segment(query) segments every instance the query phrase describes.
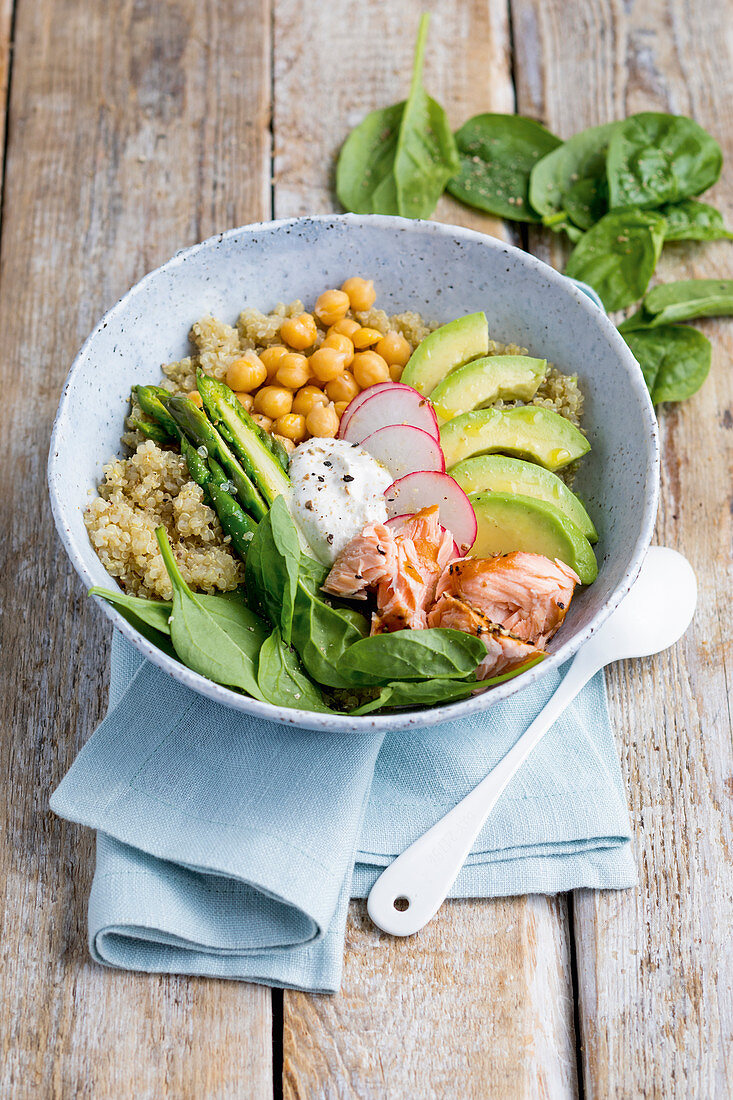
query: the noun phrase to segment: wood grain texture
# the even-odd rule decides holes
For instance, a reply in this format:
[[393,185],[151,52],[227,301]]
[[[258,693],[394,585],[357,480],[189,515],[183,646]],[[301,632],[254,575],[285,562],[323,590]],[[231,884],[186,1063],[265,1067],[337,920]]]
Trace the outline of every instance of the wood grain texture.
[[[284,993],[284,1095],[291,1098],[432,1096],[574,1097],[576,1088],[572,990],[567,941],[567,913],[564,899],[526,898],[495,902],[469,901],[447,904],[430,926],[413,941],[392,940],[373,929],[361,904],[352,905],[347,937],[345,978],[341,992],[330,998]],[[402,99],[407,91],[415,32],[423,4],[413,2],[375,7],[351,2],[341,4],[337,21],[328,7],[276,0],[274,54],[275,213],[281,217],[339,209],[328,172],[347,133],[370,109]],[[508,14],[500,4],[445,2],[435,6],[429,34],[424,76],[426,89],[445,106],[454,127],[479,110],[513,111]],[[464,207],[447,196],[440,200],[434,218],[512,239],[505,223]]]
[[0,535],[3,541],[1,773],[10,784],[0,810],[0,878],[4,915],[0,938],[1,1067],[0,1094],[4,1097],[174,1097],[272,1096],[270,991],[244,984],[118,973],[92,965],[86,947],[86,904],[93,866],[93,837],[51,816],[47,798],[101,717],[106,699],[108,629],[102,616],[87,600],[55,536],[46,494],[45,463],[51,421],[68,364],[95,321],[143,273],[169,257],[176,249],[224,227],[269,215],[269,14],[265,0],[228,5],[180,0],[54,0],[54,4],[20,0],[16,20],[0,267],[0,338],[2,342],[4,481]]
[[287,1098],[383,1100],[394,1097],[446,1098],[523,1097],[564,1097],[576,1095],[575,1050],[564,900],[535,897],[518,901],[512,899],[452,901],[419,935],[402,940],[383,935],[369,921],[364,902],[352,902],[346,942],[345,969],[341,992],[331,997],[285,993],[283,1096]]
[[[713,343],[713,367],[704,388],[687,403],[660,409],[663,462],[657,541],[680,549],[692,561],[700,582],[700,603],[693,626],[680,645],[661,657],[614,669],[608,676],[612,719],[619,736],[622,764],[629,792],[640,874],[638,890],[618,893],[579,892],[574,903],[585,1090],[588,1097],[727,1097],[733,1093],[733,924],[731,694],[733,679],[731,576],[733,450],[732,322],[699,322]],[[732,65],[733,39],[729,4],[714,0],[702,9],[672,0],[621,7],[617,4],[552,4],[513,0],[519,109],[542,118],[561,135],[642,109],[690,114],[722,141],[726,165],[733,163]],[[696,277],[732,277],[731,244],[711,245],[683,244],[667,247],[657,273],[659,281]],[[733,187],[729,169],[709,197],[733,221]],[[559,263],[562,253],[555,242],[544,253]],[[582,80],[585,96],[567,96]]]

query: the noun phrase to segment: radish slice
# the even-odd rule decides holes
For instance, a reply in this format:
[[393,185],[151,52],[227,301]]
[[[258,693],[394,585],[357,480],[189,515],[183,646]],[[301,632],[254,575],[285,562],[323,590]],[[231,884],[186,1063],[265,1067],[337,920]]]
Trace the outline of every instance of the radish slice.
[[417,471],[397,480],[384,491],[389,517],[407,513],[414,514],[423,508],[438,504],[440,523],[452,533],[462,555],[468,552],[476,540],[477,532],[477,522],[469,498],[454,479],[443,472]]
[[337,438],[343,438],[343,434],[353,413],[367,400],[372,396],[383,390],[397,388],[403,384],[397,383],[389,381],[375,384],[367,388],[357,395],[349,404],[344,411],[340,420],[339,430],[337,434]]
[[[407,513],[392,517],[386,521],[386,527],[401,525],[413,518],[413,515]],[[453,538],[453,558],[457,559],[462,557],[459,546]],[[442,531],[446,532],[446,529],[440,525]],[[447,533],[452,534],[452,532]]]
[[369,397],[351,416],[341,437],[350,443],[361,443],[365,438],[383,427],[402,424],[422,429],[439,442],[440,435],[436,416],[428,400],[411,387],[401,386],[383,390]]
[[445,471],[445,461],[439,442],[422,429],[410,426],[398,425],[390,425],[379,429],[361,441],[361,446],[385,466],[395,480],[416,471]]

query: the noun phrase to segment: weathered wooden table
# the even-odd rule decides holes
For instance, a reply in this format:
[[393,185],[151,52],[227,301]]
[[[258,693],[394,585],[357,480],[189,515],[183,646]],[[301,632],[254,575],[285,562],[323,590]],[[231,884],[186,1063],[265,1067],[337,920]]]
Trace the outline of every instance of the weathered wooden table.
[[[660,413],[664,459],[658,540],[683,550],[698,572],[702,599],[693,627],[676,650],[609,673],[611,704],[630,800],[641,879],[636,891],[450,903],[420,936],[402,943],[376,933],[359,902],[352,905],[342,993],[316,997],[236,983],[113,972],[92,965],[87,954],[85,909],[93,865],[93,838],[48,813],[48,796],[105,711],[109,630],[73,574],[52,528],[44,476],[49,429],[68,363],[95,321],[131,284],[178,249],[222,229],[256,220],[333,210],[333,155],[350,127],[369,109],[404,97],[420,1],[352,0],[0,0],[0,83],[7,93],[0,263],[3,584],[2,809],[0,860],[4,897],[1,970],[2,1097],[416,1097],[727,1097],[733,1093],[731,812],[733,794],[730,699],[733,623],[730,576],[733,328],[729,322],[703,324],[715,347],[712,375],[696,398]],[[645,108],[691,114],[727,146],[727,175],[713,195],[733,223],[733,14],[727,0],[435,0],[425,80],[456,124],[480,110],[517,111],[541,119],[561,135]],[[731,245],[668,247],[661,277],[731,276]],[[505,236],[561,266],[562,245],[540,233],[517,239],[505,226],[443,199],[435,217]]]

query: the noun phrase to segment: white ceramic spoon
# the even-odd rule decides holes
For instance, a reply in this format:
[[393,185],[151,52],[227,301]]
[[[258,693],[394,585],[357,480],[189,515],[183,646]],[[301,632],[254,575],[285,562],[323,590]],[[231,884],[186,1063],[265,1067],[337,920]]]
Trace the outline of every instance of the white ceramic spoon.
[[373,922],[382,930],[396,936],[412,935],[424,927],[440,908],[465,861],[480,830],[508,784],[546,732],[592,676],[612,661],[654,655],[677,642],[691,622],[697,599],[696,577],[688,561],[674,550],[653,546],[648,552],[636,583],[616,610],[578,652],[560,686],[531,725],[501,761],[473,791],[387,867],[374,884],[368,898],[368,912]]

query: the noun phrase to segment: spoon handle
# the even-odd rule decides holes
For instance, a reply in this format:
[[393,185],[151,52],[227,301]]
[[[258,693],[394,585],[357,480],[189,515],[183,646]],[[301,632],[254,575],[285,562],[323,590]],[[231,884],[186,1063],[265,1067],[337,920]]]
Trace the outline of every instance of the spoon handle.
[[406,936],[416,933],[429,922],[441,906],[466,859],[480,830],[508,784],[543,736],[591,677],[605,662],[599,663],[590,644],[577,654],[561,684],[540,713],[511,749],[483,780],[449,812],[391,863],[377,879],[368,896],[368,912],[371,919],[381,930],[396,936]]

